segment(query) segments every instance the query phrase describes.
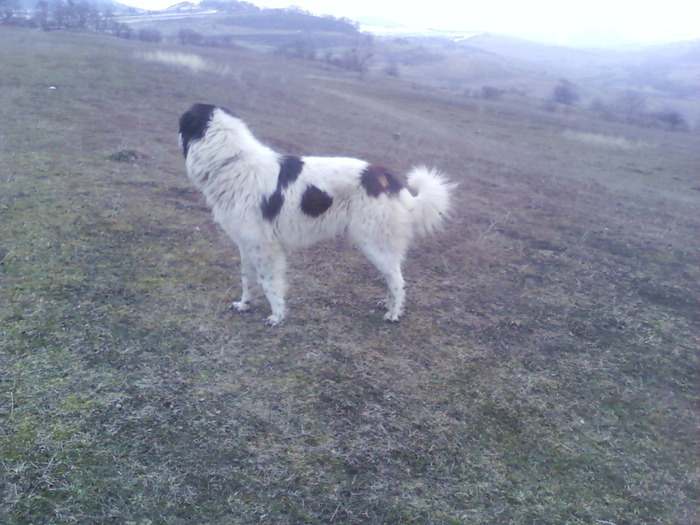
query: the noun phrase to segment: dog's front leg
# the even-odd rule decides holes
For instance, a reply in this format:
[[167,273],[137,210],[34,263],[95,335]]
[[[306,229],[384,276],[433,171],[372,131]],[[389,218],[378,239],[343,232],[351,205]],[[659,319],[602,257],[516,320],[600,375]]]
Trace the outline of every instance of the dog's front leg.
[[277,326],[283,323],[286,312],[285,303],[286,281],[286,259],[285,254],[281,246],[274,244],[255,247],[249,255],[252,263],[257,271],[258,279],[261,285],[271,307],[272,313],[266,320],[266,324],[273,326]]

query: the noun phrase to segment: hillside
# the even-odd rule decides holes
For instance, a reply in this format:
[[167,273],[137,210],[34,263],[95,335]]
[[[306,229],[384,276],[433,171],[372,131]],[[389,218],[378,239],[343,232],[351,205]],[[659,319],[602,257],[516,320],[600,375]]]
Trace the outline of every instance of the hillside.
[[652,93],[672,99],[691,99],[698,103],[700,95],[700,41],[690,41],[663,45],[641,46],[634,50],[580,49],[540,44],[501,36],[484,34],[462,41],[463,45],[486,51],[527,64],[531,68],[545,68],[552,74],[595,87],[614,89],[636,89],[646,93]]
[[400,78],[457,93],[476,93],[485,85],[502,90],[511,100],[546,100],[551,97],[553,88],[564,78],[575,84],[580,95],[579,107],[588,108],[599,102],[615,106],[620,98],[632,93],[644,100],[647,112],[669,110],[681,112],[693,128],[700,122],[700,42],[688,42],[643,48],[633,51],[621,51],[598,49],[580,49],[536,43],[500,35],[482,34],[455,40],[434,37],[384,38],[377,47],[378,62],[399,64]]
[[246,2],[206,0],[198,5],[183,2],[163,11],[147,12],[118,17],[117,20],[137,29],[148,29],[161,31],[167,41],[180,41],[179,34],[182,30],[198,33],[202,39],[200,44],[209,47],[230,47],[234,44],[260,50],[274,51],[301,41],[311,41],[315,48],[349,47],[357,44],[360,34],[355,24],[345,19],[337,19],[333,17],[318,17],[294,8],[284,9],[263,9]]
[[[540,104],[467,97],[382,75],[359,75],[327,64],[246,50],[146,43],[80,31],[42,31],[2,26],[0,109],[5,127],[0,146],[0,522],[11,525],[54,523],[371,524],[695,523],[698,505],[699,292],[700,158],[695,135],[602,120],[582,111],[544,111]],[[176,135],[179,115],[197,100],[234,109],[260,139],[283,154],[357,155],[401,175],[415,164],[437,165],[457,183],[454,211],[442,233],[416,243],[406,259],[407,313],[400,324],[385,324],[376,303],[383,290],[379,276],[354,248],[340,241],[317,246],[290,257],[289,319],[276,330],[263,325],[268,308],[260,303],[248,314],[233,313],[228,306],[239,295],[239,256],[188,181]]]
[[[642,100],[646,113],[678,112],[693,130],[700,121],[700,42],[690,42],[642,47],[634,50],[582,49],[538,43],[496,34],[444,33],[435,32],[432,36],[410,33],[407,28],[398,28],[399,35],[360,33],[357,24],[349,20],[315,16],[298,10],[261,9],[251,4],[210,0],[197,6],[187,3],[179,4],[168,10],[117,18],[137,29],[159,30],[169,42],[182,41],[181,30],[197,33],[199,44],[222,47],[240,46],[261,51],[281,52],[289,56],[335,63],[350,63],[352,68],[377,75],[391,75],[410,82],[454,93],[471,95],[480,93],[484,86],[502,91],[512,100],[545,101],[551,98],[553,90],[561,79],[574,83],[580,96],[579,106],[585,108],[606,106],[606,119],[616,112],[625,113],[623,99],[633,93]],[[347,57],[358,51],[363,57],[361,66]],[[373,26],[367,24],[363,28],[371,31]]]
[[700,120],[700,41],[621,49],[577,48],[545,44],[500,35],[484,33],[426,30],[398,27],[389,20],[365,19],[363,23],[330,16],[315,16],[298,8],[269,9],[234,0],[205,0],[198,5],[182,1],[162,11],[144,11],[107,1],[63,5],[59,2],[39,3],[32,0],[9,4],[4,22],[48,29],[83,28],[120,37],[152,42],[203,47],[243,48],[281,54],[291,58],[317,61],[354,71],[362,75],[389,76],[415,84],[470,97],[505,98],[530,105],[538,103],[557,110],[555,91],[562,82],[576,93],[567,102],[602,119],[681,130],[696,130]]

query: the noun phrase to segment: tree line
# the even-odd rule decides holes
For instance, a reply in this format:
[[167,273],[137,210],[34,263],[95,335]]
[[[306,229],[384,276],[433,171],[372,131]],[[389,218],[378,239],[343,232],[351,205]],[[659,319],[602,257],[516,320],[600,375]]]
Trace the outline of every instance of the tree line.
[[[689,125],[683,116],[677,111],[669,109],[663,109],[651,111],[647,109],[647,101],[643,94],[635,90],[629,89],[616,95],[608,101],[597,98],[591,102],[590,110],[605,120],[614,121],[645,127],[665,128],[671,131],[689,131]],[[578,104],[581,99],[577,86],[566,79],[561,79],[559,83],[554,89],[552,95],[552,101],[556,103],[571,106]]]
[[116,21],[114,11],[109,7],[99,8],[97,4],[85,1],[65,0],[39,0],[30,11],[23,8],[20,0],[0,0],[0,24],[11,25],[42,29],[46,31],[69,29],[83,29],[129,39],[137,39],[150,42],[159,42],[163,39],[159,31],[150,29],[136,31],[126,24]]

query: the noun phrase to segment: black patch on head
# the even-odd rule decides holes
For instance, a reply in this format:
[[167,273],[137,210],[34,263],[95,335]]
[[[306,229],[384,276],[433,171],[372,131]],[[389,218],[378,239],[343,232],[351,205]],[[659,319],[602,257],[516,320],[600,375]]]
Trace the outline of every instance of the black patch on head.
[[312,217],[317,217],[324,213],[333,204],[333,198],[324,191],[313,185],[309,185],[302,196],[301,203],[301,209],[303,213]]
[[261,205],[262,213],[264,218],[271,221],[280,213],[284,200],[282,192],[286,187],[297,179],[303,168],[304,163],[299,157],[289,156],[285,156],[280,158],[279,162],[280,168],[278,175],[277,186],[274,192],[268,197],[264,198]]
[[198,140],[203,138],[214,111],[216,107],[212,105],[198,103],[191,106],[192,107],[179,118],[179,131],[184,155],[187,156],[190,143],[194,140]]
[[192,141],[202,139],[215,110],[220,109],[231,115],[235,114],[223,108],[208,104],[196,103],[186,112],[179,118],[179,131],[184,155],[187,156],[189,146]]
[[369,196],[374,197],[378,197],[383,194],[392,195],[399,193],[403,186],[393,175],[382,168],[373,166],[369,166],[363,170],[361,177],[361,184]]

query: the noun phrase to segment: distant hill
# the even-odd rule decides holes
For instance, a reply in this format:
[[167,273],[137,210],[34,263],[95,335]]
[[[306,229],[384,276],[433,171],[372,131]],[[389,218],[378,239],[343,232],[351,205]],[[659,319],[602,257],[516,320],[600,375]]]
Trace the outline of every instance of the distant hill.
[[328,35],[343,35],[337,45],[346,44],[347,37],[357,37],[360,33],[357,24],[347,19],[341,19],[329,16],[320,17],[296,8],[282,9],[263,9],[247,2],[238,2],[234,0],[205,0],[197,5],[187,2],[177,3],[165,10],[154,12],[140,12],[137,16],[120,19],[124,23],[161,30],[165,36],[176,34],[180,29],[184,29],[201,33],[209,42],[223,40],[254,41],[257,46],[264,46],[266,42],[270,47],[277,48],[301,37],[308,38],[313,35],[317,36],[324,35],[324,40],[329,40]]
[[694,98],[700,96],[700,40],[644,47],[634,50],[621,51],[548,45],[498,35],[484,34],[459,42],[461,49],[477,49],[490,52],[509,60],[515,65],[533,71],[543,71],[550,75],[568,78],[573,81],[599,88],[632,89],[641,90],[651,97]]
[[[355,21],[329,16],[316,16],[297,8],[265,9],[248,2],[232,0],[204,0],[200,3],[180,2],[160,11],[148,11],[132,8],[111,0],[96,0],[87,4],[118,15],[108,19],[131,29],[127,31],[111,29],[105,32],[128,38],[154,37],[148,41],[214,47],[242,47],[258,51],[277,52],[295,58],[322,61],[364,73],[393,76],[412,83],[468,96],[499,93],[511,98],[548,100],[562,78],[577,90],[579,106],[609,107],[630,90],[643,100],[647,111],[671,110],[681,112],[690,123],[700,122],[700,40],[626,50],[610,50],[561,46],[534,42],[498,34],[423,30],[404,27],[394,21],[376,17],[366,17]],[[31,10],[40,5],[39,0],[19,0],[23,9]],[[55,22],[51,29],[67,27]]]
[[[102,11],[110,10],[116,13],[140,11],[138,9],[112,0],[88,0],[84,2],[74,2],[77,3],[85,3]],[[61,0],[15,0],[17,7],[21,9],[30,10],[36,10],[39,4],[46,4],[51,5],[59,2]]]

